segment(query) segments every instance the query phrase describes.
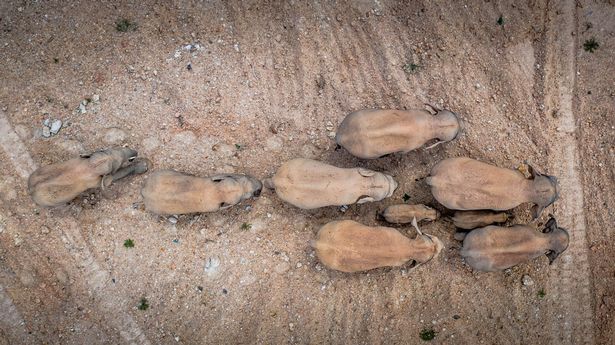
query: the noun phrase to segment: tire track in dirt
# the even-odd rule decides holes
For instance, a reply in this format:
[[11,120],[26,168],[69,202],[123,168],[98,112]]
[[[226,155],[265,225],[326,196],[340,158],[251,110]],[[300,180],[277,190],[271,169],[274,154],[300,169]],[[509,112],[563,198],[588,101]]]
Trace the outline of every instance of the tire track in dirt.
[[579,153],[576,137],[576,127],[572,101],[575,85],[576,56],[575,39],[572,33],[576,31],[576,4],[572,1],[550,3],[547,8],[547,26],[545,84],[545,102],[547,115],[556,111],[559,115],[557,123],[557,134],[553,139],[551,144],[554,157],[551,161],[551,169],[559,179],[560,187],[560,199],[554,204],[561,226],[569,230],[570,238],[569,247],[555,264],[556,268],[551,271],[549,287],[553,294],[555,319],[551,321],[552,327],[553,344],[593,344],[594,332],[591,291],[588,257],[588,247],[586,231],[586,220],[584,210],[583,189],[578,171]]
[[[91,252],[87,243],[81,234],[77,221],[67,216],[65,221],[71,225],[67,227],[57,225],[63,235],[63,239],[69,252],[75,260],[78,266],[84,269],[87,283],[91,294],[100,301],[99,308],[108,322],[117,329],[124,340],[130,344],[150,344],[148,339],[131,316],[125,313],[118,313],[118,306],[128,305],[122,299],[107,288],[105,282],[110,281],[109,273],[102,269]],[[0,145],[9,158],[16,171],[25,179],[36,169],[36,165],[23,144],[13,129],[4,112],[0,111]],[[0,305],[4,306],[6,300],[2,290],[0,290]],[[10,320],[15,321],[15,315],[19,316],[17,311],[11,314],[9,309]]]
[[36,169],[36,166],[32,159],[26,150],[23,144],[15,144],[17,143],[21,143],[19,138],[11,126],[4,112],[0,111],[0,145],[13,164],[14,168],[22,178],[27,179],[31,173]]
[[[6,292],[4,287],[0,284],[0,328],[5,334],[10,336],[14,340],[27,340],[28,343],[33,343],[33,340],[25,328],[25,322],[10,297]],[[8,341],[9,339],[4,339]]]

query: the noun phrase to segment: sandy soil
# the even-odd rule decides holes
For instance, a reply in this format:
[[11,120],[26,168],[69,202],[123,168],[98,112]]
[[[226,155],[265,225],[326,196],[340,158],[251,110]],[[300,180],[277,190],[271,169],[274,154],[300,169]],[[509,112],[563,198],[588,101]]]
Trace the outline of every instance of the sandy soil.
[[[0,3],[0,344],[136,344],[265,343],[406,344],[423,343],[418,334],[427,328],[436,331],[435,344],[610,344],[615,336],[614,193],[615,107],[615,8],[612,1],[449,2],[416,1],[409,4],[384,1],[323,2],[145,1],[134,4],[76,1],[25,2],[8,0]],[[308,245],[320,226],[332,220],[351,219],[376,226],[375,212],[409,194],[411,202],[431,205],[448,214],[433,198],[422,179],[440,159],[465,155],[512,169],[526,159],[543,171],[560,177],[562,198],[531,226],[540,227],[550,212],[571,232],[571,248],[550,267],[544,257],[499,273],[475,273],[461,260],[452,224],[445,220],[422,224],[422,231],[440,237],[447,247],[437,259],[417,268],[378,269],[362,274],[343,274],[322,268]],[[382,202],[351,206],[344,214],[336,207],[304,212],[282,202],[271,192],[220,213],[180,217],[176,224],[132,206],[140,200],[139,189],[147,174],[113,185],[111,198],[88,192],[64,208],[50,210],[37,208],[26,193],[26,178],[36,168],[110,145],[128,145],[153,161],[155,168],[171,168],[199,175],[234,171],[268,178],[283,161],[296,157],[314,158],[342,167],[360,166],[390,173],[401,183],[393,197]],[[335,147],[329,135],[349,112],[363,108],[421,108],[425,102],[455,110],[464,120],[465,131],[456,141],[433,148],[364,162]],[[56,136],[42,137],[43,120],[61,119],[65,125]],[[514,209],[512,223],[530,223],[529,205]],[[138,25],[120,33],[115,25],[122,18]],[[600,46],[593,52],[585,51],[584,43],[593,37]],[[77,108],[85,99],[91,100],[82,114]],[[534,285],[522,285],[522,276],[529,275]],[[133,239],[135,248],[124,248],[124,240]],[[150,308],[137,308],[144,297]],[[410,226],[399,229],[413,236]]]

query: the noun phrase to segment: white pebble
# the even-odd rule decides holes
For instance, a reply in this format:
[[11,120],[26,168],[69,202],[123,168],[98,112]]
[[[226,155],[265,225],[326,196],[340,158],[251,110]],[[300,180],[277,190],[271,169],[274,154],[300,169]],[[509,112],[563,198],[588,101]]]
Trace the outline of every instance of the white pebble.
[[58,119],[56,120],[54,120],[51,125],[50,132],[53,135],[57,134],[62,127],[62,121]]

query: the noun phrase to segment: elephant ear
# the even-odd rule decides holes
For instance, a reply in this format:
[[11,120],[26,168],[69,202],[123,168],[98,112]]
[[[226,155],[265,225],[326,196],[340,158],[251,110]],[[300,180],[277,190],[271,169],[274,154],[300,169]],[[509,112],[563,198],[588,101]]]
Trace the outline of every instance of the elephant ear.
[[532,179],[532,180],[539,176],[543,176],[545,174],[543,174],[536,169],[527,161],[524,162],[527,167],[527,170],[530,175],[530,179]]
[[105,150],[98,150],[96,151],[87,153],[83,153],[79,155],[80,158],[87,159],[92,158],[90,157],[95,156],[98,154],[103,154],[107,151]]
[[433,115],[438,115],[436,114],[442,110],[442,109],[439,108],[432,105],[428,103],[423,104],[426,106],[426,110]]
[[541,205],[535,204],[535,205],[531,207],[531,209],[533,220],[535,220],[539,218],[542,212],[546,207]]
[[372,202],[376,200],[373,197],[365,195],[363,195],[357,199],[356,203],[359,204],[360,204],[368,202]]
[[221,202],[219,206],[219,209],[222,210],[229,208],[235,205],[233,204],[228,203],[224,202]]
[[211,181],[218,183],[226,179],[230,179],[229,178],[234,180],[234,177],[230,175],[226,174],[219,174],[221,175],[217,175],[210,177]]
[[358,172],[361,176],[366,177],[370,177],[374,175],[375,173],[374,171],[362,168],[358,168]]
[[98,175],[103,176],[107,175],[114,172],[113,162],[111,157],[109,155],[99,152],[94,152],[88,159],[88,164]]

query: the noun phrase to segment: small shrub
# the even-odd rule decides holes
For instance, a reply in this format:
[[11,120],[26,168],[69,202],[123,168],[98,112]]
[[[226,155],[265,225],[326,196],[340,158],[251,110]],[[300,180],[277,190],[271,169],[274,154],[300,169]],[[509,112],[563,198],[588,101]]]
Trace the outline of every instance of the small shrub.
[[141,298],[140,302],[138,306],[138,309],[143,311],[148,309],[149,307],[149,306],[148,302],[146,298]]
[[136,23],[124,18],[117,21],[116,22],[116,29],[118,32],[122,32],[135,31],[137,27]]
[[407,63],[401,68],[407,73],[413,73],[417,71],[421,66],[418,65],[414,63]]
[[584,50],[588,52],[593,53],[595,50],[599,48],[599,44],[593,37],[590,39],[585,41],[585,42],[583,45]]
[[424,341],[429,341],[434,339],[436,335],[436,332],[432,329],[423,329],[420,333],[420,338]]
[[134,246],[134,241],[132,239],[128,239],[124,241],[124,247],[129,248],[133,248]]

